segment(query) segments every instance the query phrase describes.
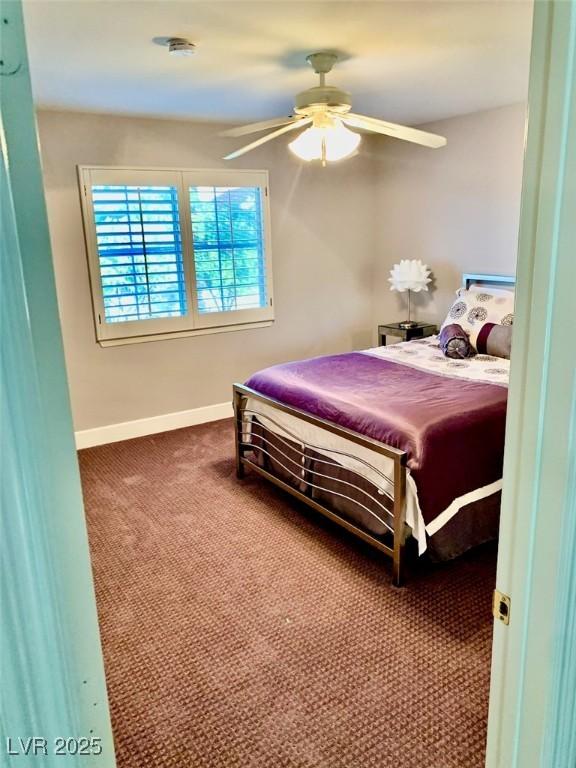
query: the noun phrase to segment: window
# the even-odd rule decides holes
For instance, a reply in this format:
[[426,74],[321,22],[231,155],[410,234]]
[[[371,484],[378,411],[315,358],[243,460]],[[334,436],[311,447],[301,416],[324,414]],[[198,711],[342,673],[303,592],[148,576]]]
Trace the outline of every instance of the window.
[[256,187],[196,187],[189,188],[196,278],[196,288],[199,313],[206,313],[263,307],[267,303],[264,265],[260,189]]
[[187,315],[187,307],[178,206],[177,187],[163,186],[93,185],[92,198],[105,322],[110,323]]
[[143,337],[265,322],[273,320],[267,173],[262,171],[210,171],[122,169],[81,167],[80,172],[84,217],[97,336],[99,340],[112,342],[133,337]]

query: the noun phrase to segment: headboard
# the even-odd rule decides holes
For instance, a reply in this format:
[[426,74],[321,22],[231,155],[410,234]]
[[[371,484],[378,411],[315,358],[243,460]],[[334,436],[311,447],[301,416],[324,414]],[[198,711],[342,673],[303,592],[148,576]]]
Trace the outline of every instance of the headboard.
[[516,279],[514,275],[501,275],[493,274],[471,273],[463,273],[462,278],[462,287],[468,289],[472,285],[476,285],[490,287],[498,287],[513,290],[514,288]]

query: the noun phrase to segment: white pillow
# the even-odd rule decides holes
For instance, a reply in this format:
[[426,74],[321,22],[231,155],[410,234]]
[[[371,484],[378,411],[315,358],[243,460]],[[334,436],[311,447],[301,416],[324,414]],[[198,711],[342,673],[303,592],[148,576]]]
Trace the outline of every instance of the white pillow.
[[501,289],[474,287],[469,289],[461,288],[457,291],[457,297],[450,308],[448,314],[441,327],[455,323],[460,325],[469,335],[471,343],[476,347],[476,339],[480,330],[485,323],[493,323],[499,325],[512,325],[514,318],[514,292]]

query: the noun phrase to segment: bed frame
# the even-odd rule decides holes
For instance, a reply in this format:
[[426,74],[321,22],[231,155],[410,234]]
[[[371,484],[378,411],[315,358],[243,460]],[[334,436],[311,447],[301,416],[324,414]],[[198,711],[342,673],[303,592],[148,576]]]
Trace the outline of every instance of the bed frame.
[[[392,562],[392,583],[396,586],[403,585],[405,565],[405,546],[409,531],[405,523],[407,453],[374,440],[261,394],[245,385],[235,384],[233,390],[235,433],[236,474],[239,479],[243,478],[248,467],[391,558]],[[394,463],[391,476],[385,475],[369,463],[349,453],[303,442],[296,434],[291,440],[274,435],[283,447],[271,443],[268,434],[256,434],[252,428],[255,421],[263,427],[280,428],[284,434],[290,434],[285,426],[280,426],[273,418],[254,407],[248,407],[248,401],[266,404],[266,409],[285,413],[386,457]],[[364,529],[313,497],[315,490],[338,497],[351,504],[360,506],[375,516],[386,529],[386,534],[378,536]],[[359,463],[359,471],[349,470],[358,481],[334,480],[323,472],[313,468],[314,463],[342,468],[335,460],[313,458],[324,451],[333,456],[338,454]],[[469,288],[471,284],[513,288],[515,280],[513,276],[464,273],[462,277],[462,287]],[[385,478],[392,488],[392,492],[382,491],[375,496],[361,487],[367,469]],[[265,457],[279,464],[288,475],[298,481],[299,488],[272,473],[266,466]],[[371,510],[351,495],[351,491],[365,495],[372,505]],[[325,481],[327,477],[338,484],[338,491],[329,488]],[[379,511],[374,514],[374,506]]]
[[[236,466],[237,478],[243,478],[247,466],[306,504],[393,559],[393,585],[401,586],[403,578],[403,559],[407,530],[404,521],[404,508],[406,496],[406,453],[263,395],[244,385],[234,384],[234,397]],[[332,490],[323,482],[327,476],[323,473],[310,467],[302,470],[302,464],[311,462],[313,456],[325,449],[331,455],[338,453],[356,461],[376,474],[383,475],[378,469],[348,453],[303,442],[299,436],[288,442],[277,436],[277,440],[299,454],[300,461],[295,461],[286,451],[282,453],[264,436],[253,434],[253,418],[263,426],[279,426],[272,418],[255,407],[251,408],[247,406],[248,397],[251,401],[262,402],[268,406],[385,456],[393,461],[393,477],[384,476],[394,489],[392,493],[384,491],[379,497],[362,490],[360,484],[365,475],[348,470],[359,478],[359,485],[343,481],[332,481],[340,484],[337,492]],[[387,528],[387,533],[381,537],[374,535],[340,515],[329,507],[312,498],[314,488],[337,495],[352,504],[364,506],[348,492],[349,488],[366,495],[369,501],[379,509],[379,521]],[[282,465],[283,469],[305,487],[304,492],[268,471],[257,460],[258,454],[267,456]],[[318,463],[337,466],[336,462],[326,459]],[[283,433],[287,432],[286,427],[281,427]]]

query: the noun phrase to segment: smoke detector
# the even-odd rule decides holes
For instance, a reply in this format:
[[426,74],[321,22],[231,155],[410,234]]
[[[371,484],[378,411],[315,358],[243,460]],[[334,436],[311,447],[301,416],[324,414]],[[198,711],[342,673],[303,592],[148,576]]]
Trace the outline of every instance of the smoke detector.
[[194,55],[196,50],[196,46],[188,40],[181,38],[169,38],[166,42],[170,55],[176,57],[188,57]]

